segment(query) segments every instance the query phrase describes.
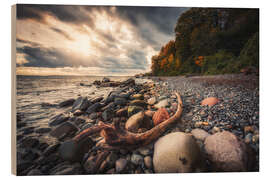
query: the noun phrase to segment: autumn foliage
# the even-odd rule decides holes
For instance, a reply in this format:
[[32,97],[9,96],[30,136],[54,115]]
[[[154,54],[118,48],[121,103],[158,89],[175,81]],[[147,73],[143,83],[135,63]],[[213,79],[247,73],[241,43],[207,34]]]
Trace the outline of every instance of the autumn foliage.
[[[225,8],[191,8],[185,12],[179,17],[175,27],[175,40],[171,40],[167,44],[163,46],[158,54],[152,57],[152,65],[151,69],[153,75],[175,75],[195,73],[209,74],[237,72],[246,65],[258,67],[258,36],[253,35],[259,32],[259,9]],[[251,49],[254,51],[248,51],[243,49]]]

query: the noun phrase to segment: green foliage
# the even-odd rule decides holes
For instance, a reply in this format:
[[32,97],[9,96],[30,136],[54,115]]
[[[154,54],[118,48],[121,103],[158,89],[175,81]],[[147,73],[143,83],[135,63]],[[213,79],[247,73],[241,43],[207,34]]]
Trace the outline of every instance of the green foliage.
[[[258,33],[259,27],[259,9],[253,9],[221,8],[192,8],[180,16],[175,27],[175,41],[170,41],[163,47],[158,55],[152,57],[152,71],[153,75],[173,75],[195,73],[209,74],[230,73],[239,72],[240,68],[247,66],[254,66],[258,67],[259,51]],[[200,57],[206,57],[203,61],[203,65],[196,63],[196,60]]]

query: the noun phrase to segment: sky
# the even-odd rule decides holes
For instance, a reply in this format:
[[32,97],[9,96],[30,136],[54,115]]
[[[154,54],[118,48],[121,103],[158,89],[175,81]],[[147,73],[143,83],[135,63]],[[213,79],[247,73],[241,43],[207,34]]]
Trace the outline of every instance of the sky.
[[63,5],[41,5],[19,4],[17,8],[16,35],[16,73],[19,75],[107,75],[131,75],[148,72],[150,71],[151,61],[152,56],[158,54],[159,50],[170,40],[174,39],[174,28],[178,17],[189,8],[173,7],[148,7],[106,6],[85,6]]

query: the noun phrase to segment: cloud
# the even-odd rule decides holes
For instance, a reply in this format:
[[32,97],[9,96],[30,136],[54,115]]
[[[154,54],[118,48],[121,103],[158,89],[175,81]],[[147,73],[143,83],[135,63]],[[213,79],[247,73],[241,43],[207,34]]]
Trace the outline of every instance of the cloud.
[[51,27],[51,31],[52,30],[57,33],[61,34],[63,36],[67,39],[73,41],[74,39],[67,34],[67,33],[60,29],[53,27]]
[[17,53],[20,58],[17,62],[17,66],[24,70],[29,69],[36,67],[35,72],[39,69],[46,68],[43,72],[57,68],[64,69],[60,71],[72,73],[69,68],[85,72],[81,67],[89,68],[97,71],[97,73],[118,73],[145,72],[150,70],[151,56],[155,55],[165,43],[174,38],[174,26],[180,14],[184,12],[188,8],[152,7],[127,7],[123,6],[119,7],[107,6],[82,6],[60,5],[18,5],[17,8],[18,21],[17,26]]

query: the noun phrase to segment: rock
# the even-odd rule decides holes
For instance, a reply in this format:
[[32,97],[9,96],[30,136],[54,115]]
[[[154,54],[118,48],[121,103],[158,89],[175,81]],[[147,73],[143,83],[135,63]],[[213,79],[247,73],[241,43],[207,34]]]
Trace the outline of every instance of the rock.
[[169,106],[169,104],[168,99],[165,99],[161,101],[154,105],[155,108],[159,109],[160,108],[164,108],[168,106]]
[[33,127],[26,127],[22,129],[23,133],[23,135],[27,135],[33,133],[35,128]]
[[127,121],[125,125],[125,128],[129,131],[133,132],[137,132],[138,129],[142,123],[144,118],[144,114],[142,111],[138,113],[131,116]]
[[248,144],[252,142],[253,135],[250,133],[248,133],[245,137],[244,141],[246,141],[244,142]]
[[109,120],[113,117],[114,117],[114,112],[112,110],[108,109],[106,110],[102,113],[102,117],[104,121],[108,121]]
[[101,81],[97,80],[96,79],[93,83],[93,85],[101,85]]
[[59,107],[65,107],[72,106],[75,101],[75,99],[71,98],[73,99],[69,99],[64,101],[60,103],[59,102]]
[[116,105],[114,104],[116,103],[112,102],[110,103],[104,107],[100,109],[102,110],[100,111],[113,110],[114,109]]
[[85,111],[89,114],[96,112],[101,106],[102,105],[98,102],[88,107],[89,108]]
[[110,82],[110,79],[106,77],[105,76],[102,80],[102,83],[106,82]]
[[96,164],[95,161],[96,161],[95,156],[90,156],[86,161],[83,166],[85,171],[86,171],[86,173],[92,174],[96,173],[95,170],[96,172],[95,165]]
[[255,156],[250,155],[251,152],[247,145],[239,139],[233,134],[227,131],[223,131],[207,137],[204,143],[205,147],[205,151],[209,160],[210,160],[213,170],[219,172],[231,172],[248,171],[253,163],[253,159],[251,159]]
[[215,97],[210,97],[205,99],[201,102],[202,107],[203,106],[208,105],[208,106],[212,106],[218,103],[219,101],[220,100]]
[[128,79],[122,82],[121,83],[122,86],[131,86],[135,85],[135,80],[131,78]]
[[193,129],[191,132],[192,135],[197,139],[203,141],[207,138],[210,134],[209,134],[205,131],[202,129],[200,129],[196,128],[198,129]]
[[257,134],[252,137],[252,142],[254,143],[258,143],[259,141],[259,134]]
[[38,169],[34,169],[30,170],[27,174],[27,176],[41,175],[43,175],[43,173]]
[[131,157],[131,162],[136,165],[139,165],[143,163],[144,161],[143,157],[140,155],[136,154],[132,154]]
[[63,123],[62,125],[60,125],[54,129],[50,132],[50,135],[59,139],[60,138],[69,134],[72,134],[78,131],[78,128],[73,124],[69,122],[67,122]]
[[116,116],[119,117],[127,117],[128,113],[128,108],[126,107],[121,109],[120,109],[116,111]]
[[215,126],[212,128],[212,133],[215,134],[213,133],[221,132],[220,128]]
[[98,97],[91,99],[91,103],[94,104],[103,100],[103,97]]
[[107,172],[106,170],[106,174],[115,174],[115,168],[111,168],[113,169],[109,169]]
[[149,169],[152,169],[153,165],[152,163],[152,159],[151,156],[148,156],[144,157],[144,162],[145,166]]
[[75,116],[79,116],[83,114],[84,112],[78,109],[72,114]]
[[122,158],[118,159],[115,163],[115,169],[116,173],[121,173],[125,172],[126,168],[127,170],[127,165],[128,163],[126,159]]
[[165,108],[160,108],[159,110],[154,113],[153,118],[152,117],[155,126],[168,119],[169,119],[170,115],[169,117],[169,114]]
[[93,126],[95,124],[91,123],[86,123],[88,124],[83,125],[81,129],[80,128],[80,132],[84,130]]
[[43,152],[49,145],[45,142],[42,142],[42,144],[41,142],[37,148],[39,150]]
[[114,101],[115,105],[123,105],[127,104],[127,100],[123,98],[115,98]]
[[26,138],[22,139],[21,145],[23,146],[21,147],[28,148],[32,148],[38,146],[39,142],[40,141],[36,138],[32,137],[24,137]]
[[55,144],[50,146],[46,148],[46,149],[43,153],[43,155],[46,156],[44,157],[49,156],[53,153],[55,153],[58,149],[60,145],[61,144],[57,143]]
[[200,150],[193,136],[180,132],[174,132],[176,133],[171,133],[164,136],[158,139],[154,146],[154,152],[153,161],[154,169],[156,173],[174,173],[193,172],[197,168],[201,168],[201,157]]
[[137,106],[128,106],[128,117],[130,117],[135,114],[139,112],[145,110],[141,107]]
[[254,132],[254,128],[251,126],[245,126],[244,129],[245,134],[247,134],[251,132],[251,133]]
[[147,104],[146,104],[144,100],[140,100],[136,99],[136,100],[131,101],[129,105],[132,106],[146,107]]
[[147,103],[150,105],[154,105],[156,103],[156,99],[157,98],[153,97],[149,99],[148,99]]
[[142,100],[144,99],[144,96],[141,94],[134,94],[132,97],[133,99]]
[[39,134],[47,133],[51,131],[51,128],[38,128],[40,129],[36,129],[35,132]]
[[77,110],[78,109],[84,111],[88,108],[90,102],[88,101],[87,97],[81,97],[81,96],[73,103],[72,110],[73,112]]
[[147,147],[142,147],[138,149],[137,149],[141,155],[147,156],[147,155],[151,154],[151,150]]
[[49,122],[49,126],[55,126],[60,124],[68,120],[69,118],[70,117],[66,114],[61,113],[61,114],[54,116]]
[[102,113],[100,112],[93,112],[95,113],[91,113],[89,116],[90,119],[94,120],[98,118],[99,117],[101,117]]
[[75,118],[75,120],[73,122],[76,124],[74,125],[78,125],[77,126],[82,124],[86,122],[86,120],[82,118]]
[[90,150],[95,143],[93,141],[90,137],[88,137],[80,141],[75,144],[75,142],[73,141],[67,141],[59,147],[59,154],[62,159],[74,162],[81,162],[85,154],[86,153]]
[[63,167],[59,167],[59,171],[58,169],[51,173],[53,175],[78,175],[82,173],[81,165],[78,163],[76,163],[76,164]]
[[145,115],[150,118],[152,119],[152,118],[156,111],[147,110],[146,112],[145,110]]
[[201,127],[203,124],[203,122],[201,121],[197,121],[199,122],[195,122],[194,127],[197,128]]

